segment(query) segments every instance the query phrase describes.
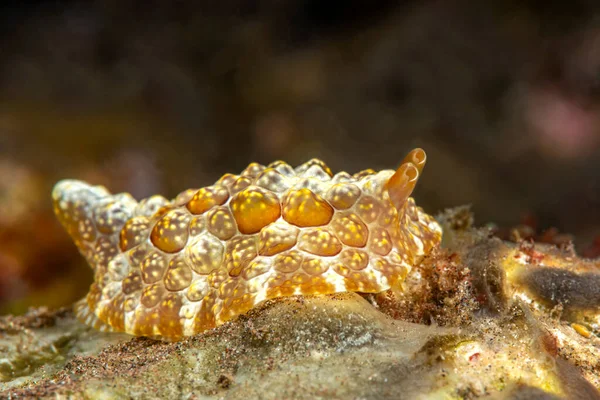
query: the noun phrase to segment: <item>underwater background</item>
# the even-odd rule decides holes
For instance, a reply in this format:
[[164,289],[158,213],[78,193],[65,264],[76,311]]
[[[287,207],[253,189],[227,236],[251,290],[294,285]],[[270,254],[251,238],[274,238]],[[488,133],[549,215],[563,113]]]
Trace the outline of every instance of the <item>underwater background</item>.
[[159,193],[171,198],[184,189],[208,185],[227,172],[239,172],[250,162],[268,163],[281,158],[294,166],[314,157],[323,159],[334,171],[395,168],[409,149],[420,146],[428,152],[428,164],[414,196],[431,215],[453,206],[471,204],[478,225],[493,224],[498,236],[516,240],[529,238],[564,245],[572,240],[581,256],[600,256],[600,4],[592,1],[492,1],[482,4],[466,1],[382,1],[370,5],[358,0],[321,2],[317,0],[192,2],[130,1],[47,1],[3,2],[0,11],[0,313],[22,313],[35,304],[56,307],[70,304],[87,293],[92,273],[52,213],[50,191],[57,180],[70,177],[104,185],[112,192],[128,191],[138,199]]

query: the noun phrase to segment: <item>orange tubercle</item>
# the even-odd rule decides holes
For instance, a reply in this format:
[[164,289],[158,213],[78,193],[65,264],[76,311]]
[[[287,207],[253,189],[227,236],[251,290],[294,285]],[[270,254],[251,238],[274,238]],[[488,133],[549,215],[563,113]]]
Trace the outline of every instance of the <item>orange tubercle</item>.
[[261,188],[255,187],[250,187],[238,193],[232,198],[230,206],[237,224],[239,231],[243,234],[253,234],[258,232],[265,227],[279,218],[281,214],[281,209],[278,197],[273,193]]
[[322,226],[330,222],[334,212],[333,208],[319,195],[306,188],[303,188],[298,190],[289,192],[284,200],[283,207],[283,218],[289,223],[301,227]]
[[221,205],[225,203],[229,197],[228,191],[222,186],[211,186],[213,187],[208,187],[198,190],[187,204],[188,210],[193,214],[202,214],[215,206]]

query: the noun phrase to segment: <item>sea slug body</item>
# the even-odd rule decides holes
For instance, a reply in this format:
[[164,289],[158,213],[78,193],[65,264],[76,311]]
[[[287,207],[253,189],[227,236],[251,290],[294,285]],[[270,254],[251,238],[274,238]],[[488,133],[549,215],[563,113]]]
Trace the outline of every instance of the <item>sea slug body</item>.
[[408,154],[397,170],[363,171],[353,175],[343,172],[334,175],[322,161],[314,159],[294,168],[280,161],[264,166],[252,162],[240,175],[226,174],[213,185],[197,190],[186,190],[170,201],[161,196],[153,196],[138,202],[128,194],[110,194],[104,187],[92,186],[80,181],[64,180],[57,183],[52,194],[55,213],[93,270],[95,279],[87,296],[74,305],[78,318],[96,329],[177,340],[215,327],[249,310],[263,301],[283,296],[326,294],[349,291],[376,293],[399,285],[413,266],[440,243],[442,232],[437,222],[418,207],[410,196],[426,162],[424,150],[416,149]]

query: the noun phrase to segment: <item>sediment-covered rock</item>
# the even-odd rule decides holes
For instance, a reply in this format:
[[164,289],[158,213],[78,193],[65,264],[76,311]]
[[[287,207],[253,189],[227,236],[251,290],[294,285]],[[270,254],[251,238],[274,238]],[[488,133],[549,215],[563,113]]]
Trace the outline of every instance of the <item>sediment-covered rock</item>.
[[600,336],[598,304],[600,271],[599,261],[580,259],[571,250],[525,243],[509,243],[495,238],[486,230],[471,228],[472,218],[466,209],[455,209],[438,217],[444,228],[444,245],[412,270],[403,287],[376,295],[342,294],[327,296],[291,297],[270,301],[225,325],[179,342],[167,342],[112,333],[95,332],[76,321],[69,309],[56,312],[34,310],[22,317],[3,317],[0,321],[0,397],[18,398],[68,396],[75,398],[263,398],[267,399],[360,398],[553,398],[587,399],[600,398]]

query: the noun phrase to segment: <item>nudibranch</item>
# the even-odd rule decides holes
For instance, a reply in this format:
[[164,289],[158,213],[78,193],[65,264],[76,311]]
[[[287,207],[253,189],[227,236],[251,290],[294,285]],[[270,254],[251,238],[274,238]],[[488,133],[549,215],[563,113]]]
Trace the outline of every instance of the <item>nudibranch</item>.
[[57,183],[52,192],[54,211],[93,270],[95,278],[87,296],[75,304],[76,316],[86,324],[102,331],[111,331],[176,340],[213,328],[249,310],[263,301],[283,296],[327,294],[349,291],[375,293],[400,285],[410,270],[441,241],[442,231],[437,222],[418,207],[410,196],[425,164],[426,156],[424,150],[416,149],[408,154],[397,170],[367,170],[351,175],[343,171],[334,175],[324,162],[314,159],[294,168],[280,160],[265,166],[253,162],[239,175],[225,174],[212,186],[184,191],[171,201],[157,195],[138,201],[126,193],[112,195],[106,188],[74,180],[64,180]]

